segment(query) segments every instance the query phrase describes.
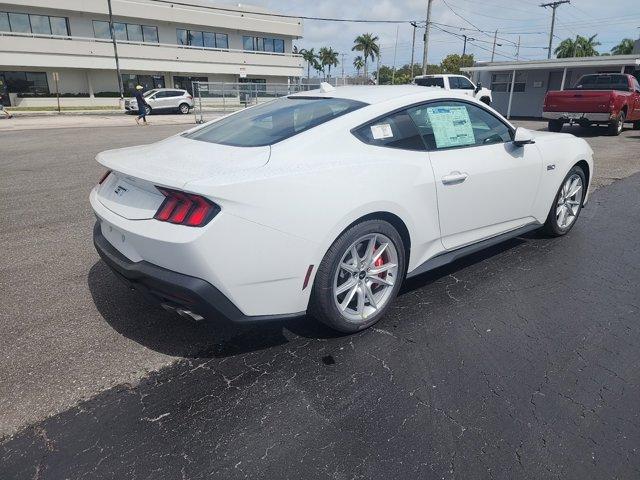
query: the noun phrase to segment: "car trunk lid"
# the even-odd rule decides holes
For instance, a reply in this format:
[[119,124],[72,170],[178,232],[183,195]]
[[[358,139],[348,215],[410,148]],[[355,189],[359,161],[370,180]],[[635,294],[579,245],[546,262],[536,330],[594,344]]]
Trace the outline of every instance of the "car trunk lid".
[[175,136],[166,140],[148,145],[106,151],[99,154],[96,158],[98,162],[113,171],[98,188],[98,199],[108,209],[125,218],[137,220],[152,218],[165,198],[155,186],[161,186],[181,190],[190,182],[225,175],[234,175],[264,166],[269,161],[270,147],[234,147],[187,139],[180,136]]

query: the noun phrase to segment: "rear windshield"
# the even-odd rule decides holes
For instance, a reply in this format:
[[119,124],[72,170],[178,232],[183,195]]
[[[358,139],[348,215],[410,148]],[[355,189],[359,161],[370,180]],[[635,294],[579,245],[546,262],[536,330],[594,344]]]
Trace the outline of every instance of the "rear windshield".
[[434,77],[430,78],[416,78],[415,80],[415,84],[420,86],[435,87],[439,87],[444,88],[444,82],[442,77]]
[[573,89],[582,90],[608,90],[629,91],[629,82],[627,76],[620,74],[608,74],[606,75],[601,74],[597,75],[586,75],[580,78]]
[[196,131],[184,135],[188,138],[225,145],[245,147],[252,147],[270,145],[365,106],[365,103],[347,99],[333,98],[301,97],[285,97],[239,112]]

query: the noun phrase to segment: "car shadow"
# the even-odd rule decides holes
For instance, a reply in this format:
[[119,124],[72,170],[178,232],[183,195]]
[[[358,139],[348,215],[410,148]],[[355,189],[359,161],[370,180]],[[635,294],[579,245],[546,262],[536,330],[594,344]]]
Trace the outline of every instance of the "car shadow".
[[288,343],[286,330],[303,337],[316,339],[339,337],[337,333],[310,318],[305,317],[248,325],[231,324],[220,319],[211,318],[201,321],[195,321],[164,310],[124,284],[109,268],[103,261],[99,260],[91,268],[87,278],[88,286],[97,309],[106,322],[120,334],[148,348],[166,355],[189,358],[225,357],[264,349]]
[[[578,125],[571,125],[571,126],[567,124],[562,127],[561,133],[569,133],[575,136],[583,138],[587,138],[603,136],[608,136],[607,127],[603,126],[596,126],[582,127]],[[537,129],[537,131],[548,131],[547,126],[543,126]],[[630,128],[626,127],[623,132]]]
[[[104,320],[120,334],[150,349],[171,356],[189,358],[222,358],[261,350],[286,344],[290,341],[287,331],[300,337],[312,339],[325,339],[338,338],[342,336],[309,316],[303,316],[298,318],[244,325],[231,324],[220,319],[210,318],[199,322],[182,317],[173,312],[166,311],[127,286],[116,276],[102,260],[98,260],[90,269],[87,281],[94,303]],[[500,254],[541,235],[536,231],[504,242],[458,260],[452,263],[405,281],[400,291],[399,296],[428,286],[440,279],[457,271]]]

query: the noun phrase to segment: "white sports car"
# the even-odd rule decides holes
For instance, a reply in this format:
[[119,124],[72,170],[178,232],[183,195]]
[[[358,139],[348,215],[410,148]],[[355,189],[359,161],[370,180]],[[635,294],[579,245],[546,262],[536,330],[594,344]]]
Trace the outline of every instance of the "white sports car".
[[415,276],[477,250],[543,226],[550,235],[563,235],[573,227],[587,198],[588,187],[593,174],[592,150],[584,140],[565,134],[534,132],[515,127],[488,106],[464,94],[416,86],[364,86],[335,88],[325,85],[319,90],[296,94],[246,109],[151,145],[105,151],[96,160],[109,169],[89,197],[98,219],[94,231],[94,244],[105,262],[131,286],[170,309],[199,320],[205,317],[239,322],[258,321],[309,314],[342,332],[356,332],[377,322],[389,307],[405,278]]

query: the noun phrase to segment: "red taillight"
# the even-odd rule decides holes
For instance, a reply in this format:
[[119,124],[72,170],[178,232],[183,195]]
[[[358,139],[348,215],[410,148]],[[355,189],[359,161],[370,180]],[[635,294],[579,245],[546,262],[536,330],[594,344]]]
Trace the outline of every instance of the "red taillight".
[[191,100],[192,99],[193,99],[192,95],[187,95],[187,98]]
[[99,181],[98,183],[99,185],[102,184],[111,173],[112,172],[111,170],[107,170],[102,176]]
[[196,227],[200,227],[206,224],[217,214],[220,209],[217,205],[203,197],[193,194],[178,191],[161,187],[156,187],[165,197],[165,199],[154,216],[155,219],[172,223]]

